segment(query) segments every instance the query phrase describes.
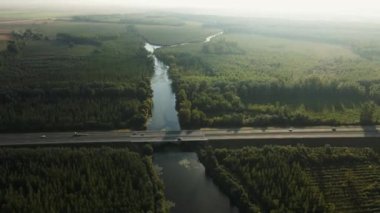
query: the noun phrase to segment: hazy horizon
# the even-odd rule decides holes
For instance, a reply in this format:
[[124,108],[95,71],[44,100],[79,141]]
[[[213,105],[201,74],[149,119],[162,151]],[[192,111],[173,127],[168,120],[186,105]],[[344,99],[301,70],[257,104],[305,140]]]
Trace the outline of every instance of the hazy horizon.
[[119,12],[139,10],[152,10],[156,9],[191,13],[202,14],[215,14],[239,16],[265,17],[284,18],[316,19],[327,20],[380,20],[380,3],[375,0],[364,0],[358,1],[350,0],[346,1],[342,0],[336,0],[332,1],[326,0],[269,0],[265,1],[255,0],[237,0],[233,1],[223,0],[164,0],[153,2],[149,0],[67,0],[60,2],[49,0],[14,0],[10,3],[9,0],[0,0],[0,9],[4,8],[27,9],[36,9],[85,10],[98,12],[111,11]]

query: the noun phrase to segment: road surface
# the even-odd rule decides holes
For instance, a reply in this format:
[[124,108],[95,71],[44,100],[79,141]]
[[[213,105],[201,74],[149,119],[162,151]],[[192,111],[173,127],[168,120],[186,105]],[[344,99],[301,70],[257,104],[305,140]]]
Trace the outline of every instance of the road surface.
[[60,132],[38,133],[8,134],[0,134],[0,146],[19,145],[39,145],[58,144],[56,145],[71,144],[102,143],[141,143],[148,142],[153,143],[176,142],[218,141],[235,140],[252,140],[275,139],[315,139],[354,138],[380,138],[380,126],[365,127],[355,126],[347,127],[321,127],[299,128],[275,128],[261,129],[257,128],[227,129],[210,129],[194,130],[172,131],[108,131],[82,132],[75,135],[74,132]]

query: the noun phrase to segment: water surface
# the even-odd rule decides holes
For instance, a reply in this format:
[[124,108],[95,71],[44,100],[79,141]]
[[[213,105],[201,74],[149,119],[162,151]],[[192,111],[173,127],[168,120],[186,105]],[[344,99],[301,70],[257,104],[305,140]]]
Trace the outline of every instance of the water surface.
[[156,46],[146,43],[145,48],[150,54],[154,61],[154,74],[151,80],[151,87],[153,91],[153,105],[152,116],[147,125],[147,130],[165,130],[176,131],[180,129],[178,114],[175,108],[176,102],[176,98],[171,86],[172,83],[168,75],[168,71],[169,67],[159,60],[157,58],[153,52],[161,46]]
[[[171,210],[171,212],[178,213],[237,213],[238,209],[230,204],[229,198],[221,192],[215,184],[205,174],[205,168],[198,160],[196,153],[192,152],[171,151],[169,152],[160,152],[154,154],[154,162],[157,168],[160,168],[161,174],[165,187],[165,194],[168,199],[173,202],[175,206]],[[180,129],[178,114],[175,108],[176,102],[176,98],[171,86],[172,83],[168,75],[168,71],[169,67],[162,62],[154,55],[154,51],[161,47],[146,43],[145,47],[154,61],[154,74],[151,80],[151,87],[153,91],[153,105],[152,118],[147,122],[147,130],[170,130],[175,131]],[[213,38],[223,33],[219,33],[206,38],[205,42],[209,42]]]
[[198,160],[196,153],[176,151],[171,151],[169,152],[154,153],[154,162],[161,170],[161,177],[165,184],[165,194],[167,198],[175,203],[175,206],[170,211],[174,213],[238,213],[238,209],[230,204],[229,198],[220,191],[210,178],[206,176],[204,167]]

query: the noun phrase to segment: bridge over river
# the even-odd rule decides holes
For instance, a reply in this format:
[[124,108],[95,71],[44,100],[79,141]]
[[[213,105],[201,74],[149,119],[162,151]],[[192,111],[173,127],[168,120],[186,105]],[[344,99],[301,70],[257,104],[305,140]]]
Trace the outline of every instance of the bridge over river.
[[380,138],[380,126],[369,126],[365,127],[357,126],[347,126],[343,127],[319,127],[297,128],[267,128],[263,129],[255,128],[227,129],[209,129],[193,130],[171,131],[132,131],[126,130],[104,131],[82,132],[78,133],[70,132],[62,132],[9,134],[0,134],[0,146],[25,145],[50,145],[79,144],[114,143],[170,143],[193,142],[199,142],[210,141],[214,142],[223,141],[228,141],[232,142],[237,141],[281,140],[285,139],[290,140],[297,139],[301,139],[306,142],[312,139],[375,139]]

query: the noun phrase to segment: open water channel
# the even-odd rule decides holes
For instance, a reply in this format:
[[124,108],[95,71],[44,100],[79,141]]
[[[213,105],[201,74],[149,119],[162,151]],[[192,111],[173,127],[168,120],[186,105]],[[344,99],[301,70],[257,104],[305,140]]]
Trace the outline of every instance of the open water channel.
[[[228,197],[222,193],[212,181],[211,179],[206,176],[204,167],[199,161],[195,152],[183,152],[179,150],[172,150],[168,151],[155,153],[153,157],[154,162],[160,173],[165,186],[165,193],[167,198],[175,204],[170,212],[179,213],[234,213],[239,212],[237,208],[230,204]],[[153,91],[153,105],[152,118],[148,121],[147,130],[157,130],[176,131],[180,130],[180,126],[177,112],[175,106],[176,98],[171,86],[171,81],[168,75],[169,67],[157,58],[154,54],[155,50],[162,47],[146,43],[145,48],[153,59],[154,63],[154,74],[151,80],[151,87]],[[215,37],[223,33],[217,33],[206,38],[205,42],[209,42]]]

